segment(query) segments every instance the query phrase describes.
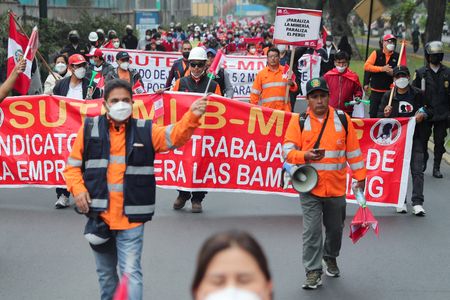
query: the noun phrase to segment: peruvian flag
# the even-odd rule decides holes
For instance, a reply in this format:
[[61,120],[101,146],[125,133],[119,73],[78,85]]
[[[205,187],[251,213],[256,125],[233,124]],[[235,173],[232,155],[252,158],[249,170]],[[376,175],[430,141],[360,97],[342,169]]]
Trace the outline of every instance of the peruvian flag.
[[145,93],[145,89],[144,88],[140,82],[139,80],[137,81],[136,82],[132,88],[133,93],[138,94],[140,94]]
[[[289,80],[288,75],[290,68],[291,67],[287,64],[285,65],[284,65],[282,77],[284,79]],[[294,73],[292,71],[291,77],[292,81],[296,82],[296,77]],[[293,55],[293,53],[290,54]]]
[[373,215],[369,208],[364,205],[359,207],[350,225],[350,234],[349,236],[354,244],[360,239],[368,232],[371,227],[378,238],[379,233],[379,229],[378,222]]
[[96,88],[101,89],[99,90],[103,90],[105,85],[105,81],[103,75],[102,77],[101,73],[99,73],[100,75],[100,78],[97,83]]
[[209,73],[214,75],[215,77],[221,66],[223,58],[223,53],[221,49],[219,49],[209,69]]
[[406,41],[404,40],[403,39],[402,44],[400,54],[398,65],[401,66],[407,66],[406,48]]
[[32,62],[38,47],[38,32],[36,26],[34,30],[30,39],[29,39],[22,33],[17,30],[14,18],[14,14],[10,11],[9,16],[9,30],[8,49],[7,72],[7,76],[9,76],[19,60],[25,57],[26,63],[26,67],[24,72],[19,75],[15,83],[14,88],[16,91],[22,95],[27,95],[31,81],[31,74]]

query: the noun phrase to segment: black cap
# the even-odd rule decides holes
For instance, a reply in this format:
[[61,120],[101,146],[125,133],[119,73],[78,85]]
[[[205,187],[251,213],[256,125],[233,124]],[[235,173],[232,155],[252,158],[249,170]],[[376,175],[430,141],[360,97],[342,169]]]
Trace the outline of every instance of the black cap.
[[410,74],[409,70],[406,66],[402,65],[400,66],[396,66],[393,70],[393,76],[395,77],[400,74],[403,74],[409,76]]
[[306,94],[308,95],[312,92],[317,90],[321,90],[327,92],[329,92],[329,89],[326,80],[322,77],[318,77],[320,78],[314,78],[310,80],[306,83]]
[[129,52],[121,51],[117,53],[116,56],[116,60],[119,60],[127,58],[129,59],[130,57],[128,53]]

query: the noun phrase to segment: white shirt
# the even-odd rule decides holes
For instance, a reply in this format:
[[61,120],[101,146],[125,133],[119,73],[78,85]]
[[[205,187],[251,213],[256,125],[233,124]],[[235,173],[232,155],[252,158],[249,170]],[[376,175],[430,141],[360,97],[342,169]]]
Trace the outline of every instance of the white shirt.
[[66,97],[74,99],[83,99],[82,83],[81,81],[78,85],[72,86],[69,82],[69,89],[67,94]]

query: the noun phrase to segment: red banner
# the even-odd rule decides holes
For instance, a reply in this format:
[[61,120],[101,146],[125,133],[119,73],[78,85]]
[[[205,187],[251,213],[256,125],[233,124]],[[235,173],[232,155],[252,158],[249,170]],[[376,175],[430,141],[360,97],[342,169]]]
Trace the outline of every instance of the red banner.
[[[275,193],[290,196],[298,196],[294,190],[284,190],[280,188],[282,157],[282,142],[291,114],[280,111],[268,109],[213,95],[209,99],[207,111],[202,119],[202,126],[196,130],[189,143],[177,150],[158,154],[155,161],[155,174],[159,186],[189,190],[203,190],[262,193]],[[0,187],[38,186],[49,187],[65,185],[62,175],[68,154],[84,117],[104,113],[101,100],[74,100],[63,97],[43,96],[8,97],[0,106]],[[413,130],[415,122],[411,119],[377,119],[353,120],[366,160],[368,171],[366,194],[369,205],[394,206],[403,203],[406,195]],[[179,120],[199,94],[165,93],[163,97],[164,115],[155,122],[160,125],[173,123]],[[134,95],[133,117],[150,119],[154,117],[153,102],[161,99],[161,95]],[[353,199],[349,188],[348,200]]]

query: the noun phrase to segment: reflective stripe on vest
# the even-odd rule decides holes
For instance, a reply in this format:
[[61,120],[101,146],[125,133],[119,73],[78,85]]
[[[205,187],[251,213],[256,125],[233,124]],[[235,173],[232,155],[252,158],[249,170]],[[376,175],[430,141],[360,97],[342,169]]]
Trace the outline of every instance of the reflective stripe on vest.
[[165,136],[166,144],[169,149],[173,149],[174,147],[171,140],[171,132],[172,134],[174,124],[171,124],[167,126],[165,132]]
[[275,96],[276,97],[271,97],[265,98],[260,100],[261,103],[268,103],[278,101],[284,101],[285,99],[285,97]]
[[108,183],[108,191],[111,192],[123,192],[123,184],[112,184]]
[[108,199],[91,199],[91,202],[90,207],[94,208],[105,209],[107,208]]
[[256,89],[251,88],[251,93],[258,95],[262,94],[260,93],[262,92]]
[[337,112],[335,109],[334,114],[334,121],[335,131],[337,132],[341,132],[342,130],[342,122],[341,122]]
[[346,163],[331,164],[319,163],[311,163],[313,164],[309,164],[313,167],[318,171],[338,171],[343,169],[346,167]]
[[91,133],[91,137],[95,137],[98,138],[99,136],[99,116],[97,116],[93,118],[93,125]]
[[287,86],[287,82],[269,82],[271,83],[267,83],[262,85],[262,89],[264,89],[274,87],[285,87]]
[[75,167],[81,167],[82,165],[82,160],[80,160],[70,157],[68,157],[67,164],[68,164]]
[[125,164],[125,156],[110,156],[110,160],[109,158],[110,163],[115,164]]
[[283,148],[283,157],[285,160],[290,151],[294,150],[298,150],[298,147],[293,143],[288,143],[284,144],[282,148]]
[[324,158],[344,158],[345,152],[345,150],[341,150],[333,151],[327,150],[326,149]]
[[154,167],[146,166],[127,166],[125,174],[130,175],[154,175]]
[[365,162],[361,161],[360,162],[349,164],[351,169],[354,171],[357,170],[362,169],[364,167],[364,163]]
[[86,169],[93,168],[106,168],[108,165],[108,160],[106,159],[90,159],[92,160],[87,160],[85,166]]
[[360,150],[361,149],[359,149],[349,152],[347,152],[346,155],[347,159],[349,159],[357,157],[361,155],[362,154]]
[[125,214],[130,215],[141,215],[150,214],[154,213],[155,207],[155,205],[140,205],[138,206],[125,206],[124,209],[125,210]]

